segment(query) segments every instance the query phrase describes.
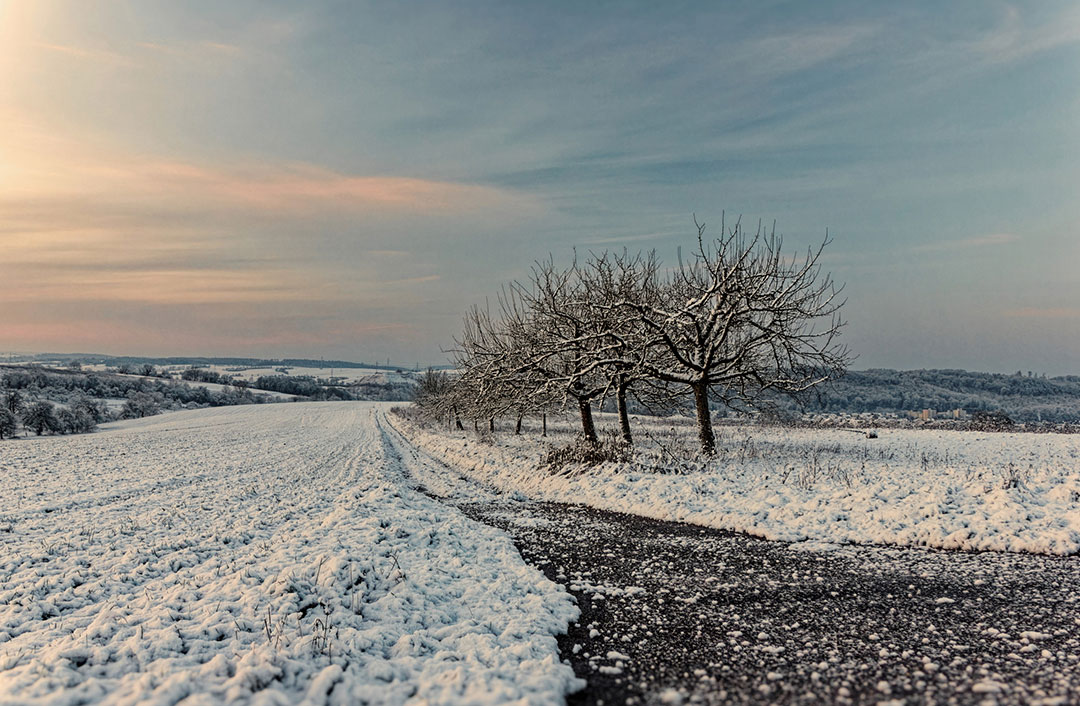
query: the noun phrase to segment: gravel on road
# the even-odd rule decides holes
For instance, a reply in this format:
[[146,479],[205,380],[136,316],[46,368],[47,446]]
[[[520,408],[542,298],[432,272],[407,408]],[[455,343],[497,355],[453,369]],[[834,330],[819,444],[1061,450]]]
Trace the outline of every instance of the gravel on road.
[[1080,558],[991,553],[967,553],[850,545],[845,547],[771,542],[733,533],[568,505],[509,501],[474,503],[454,503],[473,518],[508,531],[526,559],[575,594],[583,614],[560,641],[563,656],[589,685],[570,699],[570,704],[719,704],[723,703],[800,704],[1080,704]]

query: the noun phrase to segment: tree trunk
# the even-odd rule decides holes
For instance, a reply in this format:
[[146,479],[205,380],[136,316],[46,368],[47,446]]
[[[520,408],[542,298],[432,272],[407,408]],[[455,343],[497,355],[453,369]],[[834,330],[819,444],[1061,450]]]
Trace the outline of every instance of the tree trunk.
[[590,400],[580,398],[578,399],[584,438],[589,442],[593,444],[597,444],[598,440],[593,419]]
[[489,420],[489,432],[494,433],[495,431],[495,424],[494,417],[490,417]]
[[474,431],[478,433],[479,432],[478,419],[474,419]]
[[702,453],[711,457],[715,452],[715,437],[713,431],[708,399],[708,384],[704,382],[699,382],[691,385],[694,395],[699,437]]
[[547,416],[545,411],[542,415],[542,437],[547,437]]
[[460,431],[464,431],[463,425],[461,421],[460,415],[456,406],[451,409],[456,423],[456,428]]
[[616,397],[621,435],[624,441],[629,445],[633,443],[627,407],[627,392],[628,384],[624,378],[620,376],[616,389]]
[[519,415],[516,420],[515,435],[520,435],[522,430],[523,415]]

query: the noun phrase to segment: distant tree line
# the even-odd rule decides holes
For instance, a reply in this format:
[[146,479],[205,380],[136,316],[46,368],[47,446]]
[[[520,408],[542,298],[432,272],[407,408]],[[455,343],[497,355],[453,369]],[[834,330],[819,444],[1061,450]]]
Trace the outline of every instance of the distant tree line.
[[319,359],[281,359],[214,357],[168,357],[154,358],[77,354],[50,354],[46,355],[9,355],[5,357],[9,364],[42,362],[46,361],[53,365],[77,368],[87,365],[102,365],[116,369],[126,374],[139,373],[147,365],[157,369],[190,365],[204,368],[208,366],[223,366],[242,369],[293,367],[320,369],[330,368],[343,369],[362,369],[403,370],[401,365],[391,365],[389,360],[382,362],[361,362]]
[[[250,390],[230,388],[219,392],[162,379],[82,372],[77,370],[48,370],[31,366],[6,368],[0,376],[0,438],[11,438],[20,428],[37,435],[93,432],[98,424],[108,421],[146,417],[166,410],[257,403],[266,401],[266,397],[253,394]],[[112,410],[105,400],[124,401]]]
[[186,381],[238,386],[296,396],[316,401],[377,400],[400,401],[411,399],[414,394],[414,385],[406,382],[391,382],[381,383],[362,380],[344,384],[313,376],[283,375],[270,375],[260,376],[251,382],[204,368],[192,367],[181,372],[181,379]]
[[313,400],[347,400],[358,399],[349,388],[342,386],[332,386],[321,382],[313,376],[272,375],[274,376],[260,376],[252,383],[252,387],[262,390],[272,391],[286,394],[306,397]]
[[842,378],[821,386],[816,395],[804,401],[806,410],[810,412],[899,414],[926,409],[941,411],[960,409],[970,415],[980,412],[1002,413],[1019,422],[1073,423],[1080,420],[1080,376],[1052,377],[1016,374],[1011,375],[953,370],[918,370],[902,371],[882,369],[850,371]]
[[496,308],[474,306],[465,316],[463,330],[454,348],[455,375],[431,371],[420,380],[416,401],[425,414],[460,425],[462,416],[493,429],[496,417],[511,416],[520,430],[522,417],[570,407],[581,417],[581,438],[587,446],[599,444],[592,408],[609,400],[617,410],[622,444],[631,445],[630,399],[648,408],[687,404],[694,410],[702,453],[715,452],[711,410],[715,403],[750,409],[769,402],[773,394],[800,395],[841,373],[850,359],[847,350],[836,341],[841,327],[839,290],[818,263],[829,239],[795,259],[783,251],[781,238],[771,231],[746,232],[738,222],[729,230],[722,222],[719,237],[707,240],[704,225],[696,222],[698,235],[692,257],[666,269],[655,253],[600,252],[558,267],[552,259],[536,263],[527,281],[508,284],[498,295]]
[[234,379],[231,375],[224,375],[216,371],[206,368],[195,367],[193,366],[186,369],[181,372],[181,380],[191,382],[196,382],[228,385],[233,383]]

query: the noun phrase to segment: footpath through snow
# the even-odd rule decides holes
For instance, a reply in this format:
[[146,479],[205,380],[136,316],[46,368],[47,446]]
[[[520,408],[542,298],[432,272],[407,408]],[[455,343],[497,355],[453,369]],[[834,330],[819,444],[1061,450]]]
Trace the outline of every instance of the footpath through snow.
[[302,403],[198,410],[111,425],[96,434],[11,441],[0,443],[0,624],[0,704],[155,703],[356,704],[560,703],[580,683],[558,657],[556,638],[578,614],[570,596],[524,562],[506,535],[408,488],[400,460],[378,428],[379,406],[366,403]]
[[[483,444],[473,432],[434,431],[391,414],[387,420],[427,453],[487,487],[537,500],[582,504],[596,508],[743,532],[774,541],[799,542],[806,549],[828,549],[829,545],[858,543],[1064,555],[1080,553],[1080,435],[958,432],[954,431],[884,430],[876,440],[841,430],[783,429],[753,426],[720,429],[721,454],[707,465],[695,461],[686,473],[677,460],[660,453],[655,440],[666,433],[660,420],[639,428],[639,457],[632,463],[611,463],[554,474],[538,468],[548,446],[570,443],[570,433],[540,443],[536,434],[516,436],[506,432]],[[666,444],[686,443],[694,431],[683,428],[664,438]]]

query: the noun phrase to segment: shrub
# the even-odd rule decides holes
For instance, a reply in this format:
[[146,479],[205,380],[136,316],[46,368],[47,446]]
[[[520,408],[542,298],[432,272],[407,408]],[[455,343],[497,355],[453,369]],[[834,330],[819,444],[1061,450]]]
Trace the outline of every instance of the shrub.
[[597,442],[592,442],[582,435],[577,437],[574,442],[566,446],[549,448],[541,464],[553,474],[564,472],[569,466],[593,466],[608,462],[624,463],[631,461],[633,456],[632,447],[616,431],[603,435]]
[[1010,430],[1015,426],[1014,422],[1008,415],[1003,412],[985,411],[977,411],[972,414],[972,418],[970,424],[970,429],[978,431],[1006,431]]
[[56,416],[53,405],[49,402],[45,401],[41,401],[30,405],[23,417],[23,423],[25,427],[34,431],[39,437],[46,431],[55,433],[61,430],[60,424]]
[[0,407],[0,439],[16,436],[17,428],[17,418],[12,412],[5,407]]
[[80,408],[61,409],[57,414],[57,418],[61,432],[67,434],[86,433],[94,430],[97,424],[95,418],[88,412],[84,409]]
[[161,400],[157,399],[155,395],[143,392],[132,392],[125,403],[121,413],[122,417],[128,419],[141,418],[158,414],[160,411],[160,404]]

